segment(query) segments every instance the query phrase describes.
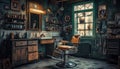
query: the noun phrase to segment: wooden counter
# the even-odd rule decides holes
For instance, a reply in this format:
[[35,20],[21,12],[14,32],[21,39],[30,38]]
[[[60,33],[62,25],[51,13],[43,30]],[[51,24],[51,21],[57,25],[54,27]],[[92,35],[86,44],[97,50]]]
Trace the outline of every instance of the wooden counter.
[[54,39],[41,39],[40,42],[40,44],[50,44],[54,43]]

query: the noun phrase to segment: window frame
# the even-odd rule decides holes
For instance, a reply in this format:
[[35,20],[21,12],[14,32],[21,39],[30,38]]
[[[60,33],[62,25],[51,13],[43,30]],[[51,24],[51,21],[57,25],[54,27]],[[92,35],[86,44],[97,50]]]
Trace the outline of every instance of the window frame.
[[[74,15],[75,13],[86,12],[92,11],[93,12],[93,16],[92,29],[92,36],[88,36],[84,35],[86,36],[80,36],[82,37],[86,38],[84,37],[90,37],[90,38],[95,36],[95,16],[96,18],[95,13],[96,9],[95,11],[95,5],[93,1],[89,1],[87,2],[75,3],[72,5],[73,11],[72,10],[73,14],[72,12],[73,20],[72,19],[73,23],[73,35],[78,34],[78,22],[75,22],[74,17]],[[74,6],[80,5],[84,5],[89,3],[93,3],[93,8],[92,9],[88,9],[76,11],[74,11]],[[85,25],[85,24],[84,23],[84,25]],[[84,26],[84,28],[85,28],[85,27]]]

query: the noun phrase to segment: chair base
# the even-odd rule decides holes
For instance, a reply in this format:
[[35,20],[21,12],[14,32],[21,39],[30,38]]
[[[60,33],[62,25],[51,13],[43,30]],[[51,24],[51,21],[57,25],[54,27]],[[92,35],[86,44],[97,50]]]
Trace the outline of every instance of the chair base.
[[71,68],[77,66],[77,64],[73,62],[69,61],[65,63],[62,61],[63,62],[58,62],[56,65],[56,66],[64,68]]

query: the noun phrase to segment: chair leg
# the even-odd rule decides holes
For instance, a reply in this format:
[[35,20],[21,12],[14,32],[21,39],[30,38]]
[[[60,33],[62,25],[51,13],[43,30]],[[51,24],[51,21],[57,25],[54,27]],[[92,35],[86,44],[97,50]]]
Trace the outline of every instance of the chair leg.
[[66,59],[68,55],[67,56],[66,51],[62,51],[64,52],[63,59],[64,60],[56,64],[58,67],[67,68],[71,68],[76,66],[77,64],[73,62],[67,61],[67,59]]

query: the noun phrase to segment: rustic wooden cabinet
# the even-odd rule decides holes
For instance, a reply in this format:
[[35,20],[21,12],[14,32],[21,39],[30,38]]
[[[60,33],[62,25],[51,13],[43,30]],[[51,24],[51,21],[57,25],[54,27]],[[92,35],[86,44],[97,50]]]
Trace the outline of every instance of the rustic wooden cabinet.
[[109,62],[116,63],[118,62],[118,57],[120,53],[120,32],[119,28],[120,30],[120,25],[114,22],[108,22],[107,25],[107,33],[106,46],[106,51],[107,59]]
[[22,64],[27,63],[27,41],[25,40],[11,40],[12,45],[11,43],[12,49],[12,65],[14,66]]
[[120,40],[118,39],[109,39],[111,38],[107,39],[107,43],[106,52],[108,62],[117,63],[118,62],[118,58],[120,51],[119,53],[120,45]]
[[13,39],[15,40],[10,40],[11,45],[10,45],[12,49],[12,55],[11,53],[12,56],[11,57],[12,61],[12,65],[13,67],[16,66],[23,64],[28,63],[35,60],[38,60],[38,40],[30,39]]
[[38,58],[38,42],[34,40],[30,40],[29,42],[28,40],[28,61],[31,61],[39,59]]
[[119,39],[107,39],[107,55],[119,55],[119,47],[120,43]]

